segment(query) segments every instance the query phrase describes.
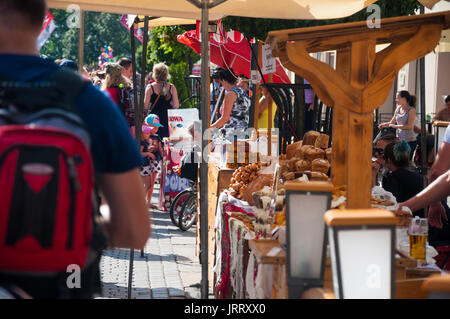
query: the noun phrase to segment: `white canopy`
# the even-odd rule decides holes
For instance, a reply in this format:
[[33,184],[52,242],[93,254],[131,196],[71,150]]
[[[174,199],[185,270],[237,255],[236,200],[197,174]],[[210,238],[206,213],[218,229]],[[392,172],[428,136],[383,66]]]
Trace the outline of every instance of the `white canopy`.
[[[272,0],[227,0],[222,3],[214,7],[209,9],[209,20],[216,20],[229,15],[234,16],[263,18],[294,19],[327,19],[345,17],[357,12],[375,2],[377,0],[279,0],[275,2]],[[52,8],[66,9],[69,5],[74,4],[79,5],[81,9],[88,11],[94,11],[115,13],[122,14],[136,14],[161,17],[168,17],[188,19],[201,19],[201,10],[192,3],[187,0],[47,0],[48,6]]]

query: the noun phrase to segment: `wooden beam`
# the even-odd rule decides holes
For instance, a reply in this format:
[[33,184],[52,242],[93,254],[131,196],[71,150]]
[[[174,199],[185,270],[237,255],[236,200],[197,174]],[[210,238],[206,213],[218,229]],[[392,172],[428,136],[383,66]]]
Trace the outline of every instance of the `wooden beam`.
[[427,24],[419,27],[417,32],[404,42],[392,44],[383,50],[377,53],[373,67],[373,75],[363,93],[363,97],[364,111],[368,112],[377,108],[385,101],[391,89],[396,76],[401,68],[407,63],[423,56],[434,49],[439,42],[443,25],[433,24]]
[[[333,115],[332,138],[333,143],[332,146],[332,158],[331,175],[332,183],[336,186],[342,186],[347,184],[347,175],[346,166],[348,151],[348,129],[349,111],[338,103],[334,108]],[[347,45],[347,48],[337,50],[336,61],[336,72],[346,81],[350,82],[350,62],[351,58],[350,53],[350,49]]]
[[[373,128],[373,112],[363,113],[363,105],[362,104],[359,112],[349,111],[348,128],[348,140],[347,144],[348,148],[348,155],[346,159],[347,177],[347,208],[370,208],[371,190],[371,164],[372,150]],[[375,58],[375,48],[376,42],[372,40],[352,42],[350,49],[350,85],[355,88],[362,89],[372,77],[372,68]]]
[[[359,90],[353,87],[346,81],[329,65],[311,57],[306,51],[303,42],[286,43],[286,50],[289,61],[286,67],[292,67],[305,74],[299,74],[308,80],[313,88],[318,94],[319,98],[329,106],[333,106],[335,101],[339,101],[343,105],[349,110],[358,111],[361,104],[361,94]],[[327,101],[321,96],[323,92],[327,93],[326,95],[330,97],[332,101]]]
[[308,41],[309,44],[306,49],[309,53],[330,50],[330,44],[334,45],[334,49],[337,49],[336,45],[342,45],[343,43],[357,41],[372,39],[377,39],[377,44],[384,43],[390,43],[393,38],[401,39],[408,35],[415,34],[414,29],[418,26],[429,24],[439,24],[445,29],[450,28],[450,11],[446,11],[431,14],[417,15],[386,18],[381,20],[381,28],[375,28],[371,29],[367,27],[367,22],[363,21],[341,24],[337,24],[276,31],[270,31],[265,43],[272,43],[275,38],[283,38],[287,41]]

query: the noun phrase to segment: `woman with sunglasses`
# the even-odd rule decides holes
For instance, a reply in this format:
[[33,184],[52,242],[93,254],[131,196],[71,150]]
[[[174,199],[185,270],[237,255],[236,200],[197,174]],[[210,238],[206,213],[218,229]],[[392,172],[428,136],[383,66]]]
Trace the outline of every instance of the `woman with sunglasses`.
[[[406,141],[402,140],[403,141],[390,143],[385,147],[383,156],[385,161],[385,165],[388,169],[390,173],[383,180],[382,185],[385,190],[391,192],[397,200],[397,202],[403,202],[421,192],[423,188],[423,181],[421,176],[418,172],[414,172],[408,169],[409,163],[410,165],[409,157],[411,150],[410,146]],[[424,210],[422,209],[413,212],[414,216],[424,217]]]
[[395,142],[395,143],[400,141],[396,136],[391,134],[386,135],[382,136],[377,139],[373,151],[372,174],[372,187],[378,185],[378,180],[380,180],[387,175],[388,171],[385,167],[385,161],[383,156],[385,147],[390,143]]

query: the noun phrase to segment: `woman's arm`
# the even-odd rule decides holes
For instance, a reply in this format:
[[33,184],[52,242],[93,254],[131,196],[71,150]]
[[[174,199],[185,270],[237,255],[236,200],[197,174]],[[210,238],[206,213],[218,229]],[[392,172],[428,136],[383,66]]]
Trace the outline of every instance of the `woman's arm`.
[[172,89],[173,87],[172,94],[172,106],[174,109],[178,109],[179,107],[179,101],[176,87],[172,84]]
[[391,124],[395,124],[396,120],[396,117],[398,110],[399,107],[397,107],[392,118],[389,122],[386,122],[379,124],[378,128],[381,129],[385,127],[387,127],[391,125]]
[[151,92],[150,92],[151,90],[150,85],[147,85],[145,92],[144,105],[144,110],[148,111],[151,96]]
[[415,118],[416,116],[416,112],[414,108],[411,108],[409,112],[408,119],[408,123],[404,125],[394,124],[390,124],[389,126],[393,128],[407,130],[413,129],[414,125]]
[[225,96],[223,104],[224,106],[224,110],[222,115],[216,122],[211,125],[211,128],[222,128],[229,120],[234,103],[235,102],[237,98],[237,94],[235,92],[229,91]]

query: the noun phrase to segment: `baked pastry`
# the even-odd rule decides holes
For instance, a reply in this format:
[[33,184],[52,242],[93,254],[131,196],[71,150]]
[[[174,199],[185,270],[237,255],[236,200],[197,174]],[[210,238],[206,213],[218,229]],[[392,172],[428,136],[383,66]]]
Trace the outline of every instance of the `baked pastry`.
[[295,178],[295,172],[287,172],[283,174],[282,173],[283,178],[285,181],[292,180]]
[[331,165],[330,164],[327,160],[323,159],[314,159],[311,164],[311,170],[317,172],[321,172],[325,174],[327,174]]
[[303,139],[303,145],[313,145],[314,147],[315,142],[317,138],[317,137],[321,135],[319,132],[310,130],[312,131],[305,132]]
[[312,171],[310,180],[313,181],[326,181],[328,180],[328,176],[325,174],[321,172],[316,172]]
[[311,170],[311,162],[310,162],[306,160],[300,160],[295,163],[297,173],[298,172],[302,172],[307,170]]
[[318,159],[323,159],[325,155],[325,151],[319,148],[313,147],[306,150],[304,156],[305,159],[311,161],[311,162],[315,159],[320,158]]
[[301,148],[303,142],[301,139],[300,141],[287,145],[286,150],[286,158],[289,159],[293,158],[297,149]]
[[295,157],[300,159],[304,159],[305,157],[305,155],[304,155],[306,151],[307,150],[314,147],[315,146],[309,145],[302,145],[301,147],[296,149],[295,153]]
[[318,148],[320,148],[324,149],[328,148],[329,140],[329,136],[325,134],[321,134],[316,138],[314,146]]
[[289,171],[295,172],[297,170],[296,167],[296,163],[300,160],[302,159],[300,158],[294,157],[289,160]]
[[327,148],[325,151],[325,156],[327,160],[331,163],[332,157],[332,148]]

